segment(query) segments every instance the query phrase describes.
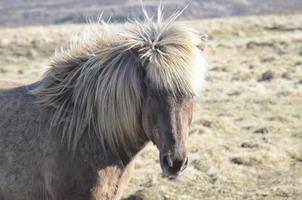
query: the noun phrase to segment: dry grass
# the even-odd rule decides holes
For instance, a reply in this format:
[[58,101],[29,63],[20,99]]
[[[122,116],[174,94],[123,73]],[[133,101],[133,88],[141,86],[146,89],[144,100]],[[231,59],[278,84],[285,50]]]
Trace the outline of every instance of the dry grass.
[[[197,102],[194,121],[189,142],[189,148],[191,164],[185,174],[177,180],[172,181],[161,178],[157,149],[150,144],[138,157],[131,182],[124,195],[126,199],[166,200],[197,199],[299,199],[302,195],[302,43],[302,15],[289,15],[285,16],[266,16],[197,21],[188,21],[210,36],[207,50],[208,58],[212,65],[208,78],[208,84],[203,94]],[[84,25],[70,25],[64,26],[33,27],[12,29],[0,29],[0,79],[12,80],[26,83],[35,81],[46,70],[48,57],[52,54],[55,47],[65,43],[75,33],[81,29]]]

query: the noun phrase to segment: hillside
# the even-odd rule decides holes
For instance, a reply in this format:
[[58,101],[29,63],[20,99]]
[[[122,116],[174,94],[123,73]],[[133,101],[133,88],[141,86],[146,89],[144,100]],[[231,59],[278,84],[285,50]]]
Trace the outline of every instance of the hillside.
[[[111,17],[111,21],[125,21],[129,17],[137,17],[142,16],[140,0],[88,0],[84,1],[78,0],[48,0],[47,2],[39,0],[1,0],[0,5],[0,26],[13,26],[36,25],[71,23],[81,23],[85,22],[89,19],[95,19],[102,13],[105,20]],[[290,13],[302,11],[302,0],[290,0],[286,1],[280,0],[199,0],[193,0],[188,8],[181,17],[184,19],[189,19],[206,18],[232,16],[250,15],[279,13]],[[188,0],[161,0],[166,12],[168,15],[175,10],[183,8]],[[156,13],[155,12],[160,0],[143,0],[144,7],[152,13]]]

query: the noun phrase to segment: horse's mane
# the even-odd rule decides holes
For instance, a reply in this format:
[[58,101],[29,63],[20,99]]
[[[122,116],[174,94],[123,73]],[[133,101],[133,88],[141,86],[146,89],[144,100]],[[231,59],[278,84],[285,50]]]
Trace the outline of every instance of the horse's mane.
[[[172,95],[188,95],[197,94],[199,89],[203,85],[206,62],[198,46],[203,42],[198,32],[183,23],[174,23],[177,13],[167,20],[162,20],[159,15],[156,21],[148,17],[142,21],[134,21],[121,25],[104,24],[103,26],[96,25],[94,31],[86,32],[86,36],[81,37],[76,41],[72,41],[69,48],[56,53],[51,63],[51,67],[39,83],[38,87],[32,91],[42,104],[55,109],[51,124],[52,128],[59,127],[63,128],[63,138],[67,139],[67,143],[74,151],[83,134],[89,135],[94,134],[98,139],[102,148],[114,151],[119,147],[126,151],[129,146],[138,142],[138,135],[141,130],[141,101],[144,94],[144,76],[148,79],[156,89],[169,91]],[[128,143],[130,137],[131,144]]]

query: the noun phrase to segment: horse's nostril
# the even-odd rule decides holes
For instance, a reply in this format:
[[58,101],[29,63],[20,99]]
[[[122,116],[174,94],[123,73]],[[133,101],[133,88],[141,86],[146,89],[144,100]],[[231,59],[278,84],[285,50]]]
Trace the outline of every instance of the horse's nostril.
[[188,157],[187,157],[183,164],[182,168],[181,166],[181,171],[185,169],[188,165]]
[[164,166],[171,167],[173,167],[173,162],[170,156],[168,155],[164,156],[163,157],[163,162]]
[[185,162],[184,165],[187,166],[188,164],[188,157],[187,157]]

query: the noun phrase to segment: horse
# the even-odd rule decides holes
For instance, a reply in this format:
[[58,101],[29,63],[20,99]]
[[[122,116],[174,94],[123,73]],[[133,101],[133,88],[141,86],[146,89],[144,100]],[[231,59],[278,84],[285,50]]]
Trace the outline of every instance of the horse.
[[204,84],[207,64],[203,51],[200,47],[204,45],[204,40],[196,30],[185,23],[175,22],[176,14],[167,19],[146,17],[142,20],[133,20],[117,26],[106,23],[96,26],[98,31],[92,31],[70,42],[69,46],[56,52],[51,60],[49,69],[40,80],[28,85],[17,85],[1,82],[0,101],[0,200],[81,200],[120,199],[123,191],[128,182],[136,156],[150,140],[159,149],[159,160],[163,175],[173,179],[182,174],[188,165],[187,140],[192,118],[193,105]]

